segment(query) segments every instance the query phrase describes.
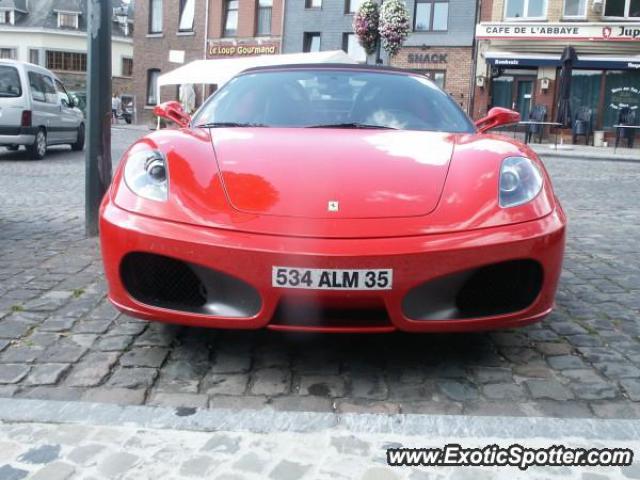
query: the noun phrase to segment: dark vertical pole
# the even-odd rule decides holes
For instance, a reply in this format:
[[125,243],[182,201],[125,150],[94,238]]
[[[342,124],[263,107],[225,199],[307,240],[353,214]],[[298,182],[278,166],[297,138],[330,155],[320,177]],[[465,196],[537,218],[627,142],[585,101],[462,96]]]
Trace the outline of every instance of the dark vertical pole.
[[111,63],[112,59],[111,48],[112,0],[88,0],[88,26],[87,30],[88,44],[87,147],[85,153],[85,221],[87,237],[98,235],[98,212],[100,203],[110,183],[112,171],[111,156]]

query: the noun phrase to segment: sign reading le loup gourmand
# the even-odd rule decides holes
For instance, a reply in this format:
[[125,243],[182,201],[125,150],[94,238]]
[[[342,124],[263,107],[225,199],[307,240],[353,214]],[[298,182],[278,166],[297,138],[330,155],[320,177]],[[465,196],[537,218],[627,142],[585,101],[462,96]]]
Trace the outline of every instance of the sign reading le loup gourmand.
[[488,38],[543,39],[551,40],[556,39],[592,40],[617,41],[640,41],[640,23],[610,24],[586,24],[564,23],[480,23],[476,29],[476,37],[481,39]]
[[227,42],[223,43],[216,43],[209,41],[207,52],[209,57],[247,56],[256,55],[265,55],[278,53],[278,47],[276,44],[244,43],[240,43],[236,44]]

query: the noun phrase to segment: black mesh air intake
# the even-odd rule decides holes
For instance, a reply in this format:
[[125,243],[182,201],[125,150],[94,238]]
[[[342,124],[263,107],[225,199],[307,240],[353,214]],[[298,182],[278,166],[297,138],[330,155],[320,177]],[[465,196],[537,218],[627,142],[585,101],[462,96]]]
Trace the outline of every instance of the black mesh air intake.
[[121,264],[121,277],[126,289],[136,300],[150,305],[181,310],[199,311],[207,301],[206,289],[189,265],[184,262],[171,258],[154,254],[140,253],[130,253],[123,260]]
[[456,296],[456,304],[459,310],[469,317],[496,315],[518,311],[527,307],[535,300],[539,293],[542,285],[543,273],[540,264],[531,260],[515,260],[487,266],[477,269],[465,283]]

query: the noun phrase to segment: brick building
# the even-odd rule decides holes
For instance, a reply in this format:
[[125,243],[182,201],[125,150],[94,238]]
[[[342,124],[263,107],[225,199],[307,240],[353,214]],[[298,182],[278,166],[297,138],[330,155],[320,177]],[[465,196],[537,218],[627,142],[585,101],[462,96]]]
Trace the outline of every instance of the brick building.
[[[134,71],[134,88],[139,112],[144,112],[140,120],[149,123],[152,119],[152,110],[156,103],[178,98],[178,86],[163,86],[160,91],[160,99],[156,98],[157,77],[193,60],[280,53],[280,33],[282,29],[282,0],[137,0],[136,5],[136,31],[134,35],[134,53],[136,60]],[[194,85],[196,96],[196,105],[200,105],[212,90],[210,85]]]
[[640,109],[640,3],[636,0],[483,0],[481,21],[477,27],[478,50],[473,117],[481,117],[492,105],[517,109],[525,119],[535,105],[546,105],[548,121],[554,119],[558,93],[557,88],[561,54],[566,45],[573,45],[578,57],[572,76],[572,110],[574,114],[583,108],[591,110],[594,129],[609,131],[617,121],[620,109],[626,107],[636,110]]
[[[158,101],[156,90],[158,76],[191,61],[204,58],[208,6],[206,0],[136,0],[134,43],[134,86],[139,122],[150,122],[152,118],[152,110]],[[162,87],[160,93],[161,101],[179,98],[176,86]],[[197,104],[202,101],[203,95],[202,86],[195,85]]]
[[280,53],[281,49],[282,15],[283,0],[211,0],[208,31],[207,58],[225,58]]

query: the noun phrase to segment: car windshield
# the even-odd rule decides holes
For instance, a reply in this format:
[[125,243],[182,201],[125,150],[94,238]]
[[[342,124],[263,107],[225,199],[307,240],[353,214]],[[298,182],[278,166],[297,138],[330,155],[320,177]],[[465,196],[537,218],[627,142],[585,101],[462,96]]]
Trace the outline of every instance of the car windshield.
[[13,67],[4,65],[0,65],[0,97],[20,97],[22,94],[20,80],[17,69]]
[[246,126],[279,127],[373,128],[455,132],[473,132],[475,127],[451,97],[421,75],[353,69],[319,69],[301,68],[288,70],[252,72],[240,75],[228,83],[206,102],[194,118],[194,125],[238,127]]

